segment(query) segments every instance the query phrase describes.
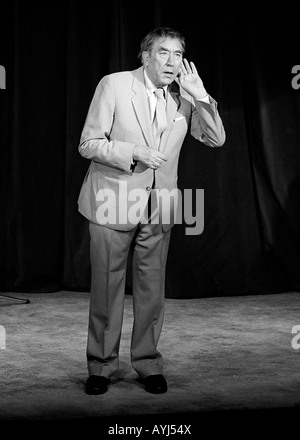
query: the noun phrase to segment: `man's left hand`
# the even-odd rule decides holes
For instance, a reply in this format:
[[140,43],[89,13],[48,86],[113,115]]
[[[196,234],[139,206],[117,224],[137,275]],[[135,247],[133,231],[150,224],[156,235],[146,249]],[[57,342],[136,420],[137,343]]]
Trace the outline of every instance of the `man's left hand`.
[[184,90],[189,94],[196,100],[204,98],[207,94],[202,81],[193,62],[189,62],[184,58],[179,74],[179,83]]

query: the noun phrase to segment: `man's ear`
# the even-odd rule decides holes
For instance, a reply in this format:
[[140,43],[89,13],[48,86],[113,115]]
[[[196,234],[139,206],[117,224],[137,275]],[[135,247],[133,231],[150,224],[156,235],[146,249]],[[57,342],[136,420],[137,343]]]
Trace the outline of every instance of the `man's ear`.
[[143,64],[144,66],[148,66],[149,62],[149,52],[147,51],[143,51],[142,54]]

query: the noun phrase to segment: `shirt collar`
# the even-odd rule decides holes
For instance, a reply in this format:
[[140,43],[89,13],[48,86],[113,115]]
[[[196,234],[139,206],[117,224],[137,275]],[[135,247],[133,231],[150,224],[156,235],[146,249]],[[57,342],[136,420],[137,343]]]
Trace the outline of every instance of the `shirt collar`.
[[[146,89],[148,96],[148,97],[152,95],[157,88],[149,78],[147,74],[145,68],[144,70],[144,76]],[[167,91],[168,85],[167,85],[163,87],[165,94],[165,98],[167,95]]]

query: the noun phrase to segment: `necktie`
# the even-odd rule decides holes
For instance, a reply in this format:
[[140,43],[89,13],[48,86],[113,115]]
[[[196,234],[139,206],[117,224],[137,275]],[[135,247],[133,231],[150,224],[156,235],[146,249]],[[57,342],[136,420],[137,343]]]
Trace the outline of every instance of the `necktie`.
[[164,97],[164,90],[161,88],[157,88],[154,92],[157,98],[157,100],[155,114],[153,123],[154,127],[154,133],[157,140],[158,146],[159,144],[161,135],[166,128],[167,128],[166,109],[166,101]]

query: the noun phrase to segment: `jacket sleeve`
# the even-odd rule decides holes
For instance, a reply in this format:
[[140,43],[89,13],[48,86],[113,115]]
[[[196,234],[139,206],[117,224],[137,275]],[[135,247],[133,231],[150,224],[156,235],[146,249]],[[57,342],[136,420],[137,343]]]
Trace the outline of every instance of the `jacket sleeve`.
[[113,81],[109,75],[100,80],[90,105],[81,136],[79,148],[79,153],[85,158],[113,167],[129,172],[133,161],[132,158],[135,144],[130,143],[119,140],[111,139],[111,133],[115,118],[115,105],[116,101],[115,92]]
[[222,146],[225,142],[226,137],[225,132],[222,121],[218,112],[217,107],[217,103],[213,98],[209,96],[209,103],[200,100],[196,101],[193,100],[193,106],[191,122],[191,135],[196,139],[211,147],[218,147]]

